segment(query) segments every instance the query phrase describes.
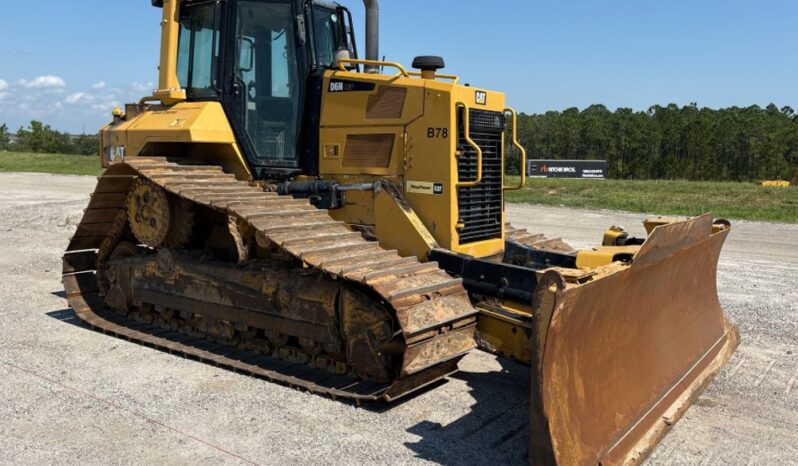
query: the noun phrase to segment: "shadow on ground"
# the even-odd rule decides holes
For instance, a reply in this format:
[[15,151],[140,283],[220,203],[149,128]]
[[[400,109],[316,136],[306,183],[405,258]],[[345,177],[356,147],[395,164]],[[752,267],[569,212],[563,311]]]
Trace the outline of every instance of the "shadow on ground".
[[[421,438],[418,442],[404,444],[419,458],[445,465],[474,465],[493,464],[526,465],[529,433],[530,368],[508,361],[501,361],[501,371],[482,373],[460,371],[450,378],[463,381],[470,388],[469,395],[475,400],[468,414],[446,425],[425,421],[410,428],[408,432]],[[47,316],[67,324],[88,328],[77,316],[73,309],[68,309],[46,312]],[[387,403],[365,403],[361,407],[374,413],[385,413],[398,405]],[[403,404],[436,389],[447,383],[444,379],[401,400],[398,404]],[[345,404],[356,404],[346,400],[338,400]]]
[[[185,343],[190,346],[197,346],[208,352],[255,364],[263,368],[272,370],[283,375],[288,375],[320,384],[328,383],[331,387],[348,386],[352,385],[355,380],[345,376],[335,376],[323,371],[317,371],[301,366],[284,362],[279,359],[267,356],[256,355],[257,361],[247,360],[252,358],[253,353],[245,352],[221,343],[167,331],[157,328],[136,323],[132,323],[134,328],[143,332],[160,336],[170,341]],[[336,399],[336,402],[359,407],[378,414],[388,412],[396,406],[410,401],[447,383],[448,379],[443,379],[426,386],[402,398],[395,403],[388,403],[381,401],[357,401],[344,398]],[[93,331],[91,327],[80,319],[72,308],[46,312],[45,315],[63,323],[83,328],[89,331]],[[174,356],[194,360],[198,363],[216,365],[205,361],[198,361],[195,357],[184,355],[179,355],[167,348],[155,347],[148,345],[142,345]],[[51,292],[54,296],[64,297],[64,292]],[[380,385],[363,382],[368,387],[380,387]],[[241,372],[220,365],[221,368],[237,373]],[[113,339],[118,337],[109,335],[105,338]],[[309,374],[314,378],[304,378]],[[264,380],[269,383],[282,383]],[[239,356],[249,356],[245,359]]]
[[[69,308],[52,311],[45,313],[47,316],[62,322],[81,327],[88,328],[78,317],[74,310]],[[49,294],[66,300],[66,293],[62,290],[52,292]]]
[[498,372],[482,373],[458,372],[452,378],[464,381],[470,387],[470,395],[476,400],[469,414],[447,425],[424,421],[411,428],[407,431],[421,437],[420,442],[404,444],[420,458],[444,465],[482,465],[487,464],[526,465],[529,437],[529,427],[530,369],[509,361],[502,361],[502,370]]
[[65,323],[88,329],[88,328],[77,316],[77,315],[73,309],[70,308],[61,310],[47,312],[46,315],[52,318]]

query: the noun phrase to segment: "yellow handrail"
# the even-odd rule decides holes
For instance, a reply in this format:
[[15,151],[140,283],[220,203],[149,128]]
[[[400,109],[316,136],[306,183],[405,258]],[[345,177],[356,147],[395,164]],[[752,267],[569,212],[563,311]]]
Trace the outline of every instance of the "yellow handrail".
[[409,77],[410,75],[406,69],[400,64],[395,62],[387,62],[375,60],[352,59],[347,58],[347,59],[338,59],[338,65],[341,71],[348,71],[345,65],[348,64],[359,65],[357,64],[377,66],[381,67],[386,66],[397,68],[399,72],[397,76]]
[[525,149],[518,140],[517,135],[517,112],[512,108],[504,108],[504,113],[510,113],[512,116],[512,123],[513,127],[512,132],[512,140],[513,146],[519,150],[521,166],[520,176],[521,176],[519,185],[515,186],[503,186],[504,191],[509,191],[520,190],[524,188],[526,184],[527,172],[527,154]]
[[469,187],[475,187],[482,183],[483,173],[483,152],[480,146],[473,141],[470,136],[470,109],[466,103],[461,101],[457,101],[456,108],[461,106],[464,110],[463,116],[464,136],[465,141],[476,151],[477,157],[477,178],[473,181],[459,181],[459,176],[456,185],[457,188]]
[[[434,78],[438,78],[452,80],[454,84],[458,84],[460,79],[460,77],[456,75],[444,74],[436,74]],[[422,72],[413,71],[411,71],[407,73],[411,76],[419,77],[422,76]]]
[[[360,65],[369,65],[382,67],[386,66],[396,68],[399,72],[396,76],[411,77],[418,77],[422,76],[422,72],[412,71],[408,71],[399,63],[374,60],[356,59],[338,59],[338,66],[341,71],[350,71],[346,68],[345,64]],[[435,77],[438,78],[451,80],[455,84],[459,84],[460,77],[456,75],[444,74],[436,74]]]

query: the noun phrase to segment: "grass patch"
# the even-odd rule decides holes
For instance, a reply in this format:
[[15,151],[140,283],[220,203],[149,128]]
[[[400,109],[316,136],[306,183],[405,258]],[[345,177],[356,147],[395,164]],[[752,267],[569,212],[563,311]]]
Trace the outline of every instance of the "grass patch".
[[[526,190],[508,192],[507,201],[513,203],[524,203],[592,209],[605,209],[658,214],[695,216],[709,211],[722,218],[771,221],[789,223],[798,223],[798,187],[780,188],[765,188],[753,183],[671,181],[605,180],[601,181],[589,180],[530,179]],[[102,171],[98,158],[94,156],[0,152],[0,172],[29,172],[99,176]],[[517,182],[517,179],[508,179],[508,183]]]
[[99,158],[95,156],[21,153],[13,152],[0,152],[0,172],[30,172],[75,175],[89,175],[98,176],[102,170]]
[[794,223],[798,223],[798,187],[780,188],[765,188],[753,183],[717,182],[606,180],[601,181],[585,180],[530,179],[525,190],[508,193],[507,202],[526,203],[592,209],[605,209],[658,214],[694,216],[711,211],[716,217]]

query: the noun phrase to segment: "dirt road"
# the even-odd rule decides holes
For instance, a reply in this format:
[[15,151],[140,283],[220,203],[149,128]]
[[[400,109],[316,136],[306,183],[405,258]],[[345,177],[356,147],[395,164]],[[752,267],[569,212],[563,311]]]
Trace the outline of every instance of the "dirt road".
[[[93,178],[0,173],[0,453],[0,464],[128,464],[132,463],[191,464],[380,464],[525,464],[529,369],[478,352],[466,357],[461,371],[445,384],[396,405],[359,408],[246,377],[100,335],[80,326],[61,295],[60,256],[94,185]],[[654,453],[648,464],[798,464],[798,226],[738,222],[720,261],[720,299],[743,336],[741,348],[712,385]],[[512,205],[509,209],[510,221],[534,231],[562,237],[578,247],[596,243],[607,225],[621,224],[641,234],[640,215]]]

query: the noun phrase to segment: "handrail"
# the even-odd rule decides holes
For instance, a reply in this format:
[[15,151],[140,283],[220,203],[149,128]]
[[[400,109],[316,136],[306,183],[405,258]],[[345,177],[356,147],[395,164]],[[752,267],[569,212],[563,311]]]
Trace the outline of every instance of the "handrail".
[[459,181],[459,175],[456,187],[460,188],[475,187],[482,183],[483,173],[483,152],[480,146],[473,141],[470,136],[470,109],[466,103],[458,100],[455,105],[456,107],[462,107],[464,110],[463,120],[464,132],[464,140],[476,151],[477,157],[477,176],[475,180],[471,181]]
[[[408,71],[399,63],[374,60],[356,59],[338,59],[338,66],[341,71],[349,71],[345,65],[347,64],[360,65],[387,66],[395,68],[400,72],[396,76],[411,77],[421,77],[423,73],[416,71]],[[456,75],[444,74],[436,74],[435,77],[438,78],[451,80],[455,84],[459,84],[460,77]]]
[[510,113],[512,116],[512,123],[513,127],[512,132],[512,142],[514,147],[519,150],[521,166],[520,175],[520,183],[516,186],[507,186],[503,185],[503,191],[510,191],[521,190],[526,186],[527,170],[527,154],[525,149],[518,140],[517,135],[517,112],[512,108],[509,107],[504,109],[504,113]]
[[144,97],[139,100],[139,105],[143,105],[147,103],[148,102],[156,102],[154,101],[162,102],[162,101],[159,97],[153,96],[146,96],[148,97]]
[[344,64],[362,65],[383,66],[387,66],[396,68],[400,71],[396,76],[410,77],[410,75],[406,69],[400,64],[395,62],[388,62],[376,60],[353,59],[349,58],[343,58],[338,60],[338,65],[341,71],[348,71]]
[[[444,74],[440,74],[436,73],[435,78],[438,78],[452,80],[454,84],[458,84],[460,79],[460,77],[456,75]],[[423,73],[416,71],[411,71],[407,73],[411,76],[417,77],[421,77]]]

